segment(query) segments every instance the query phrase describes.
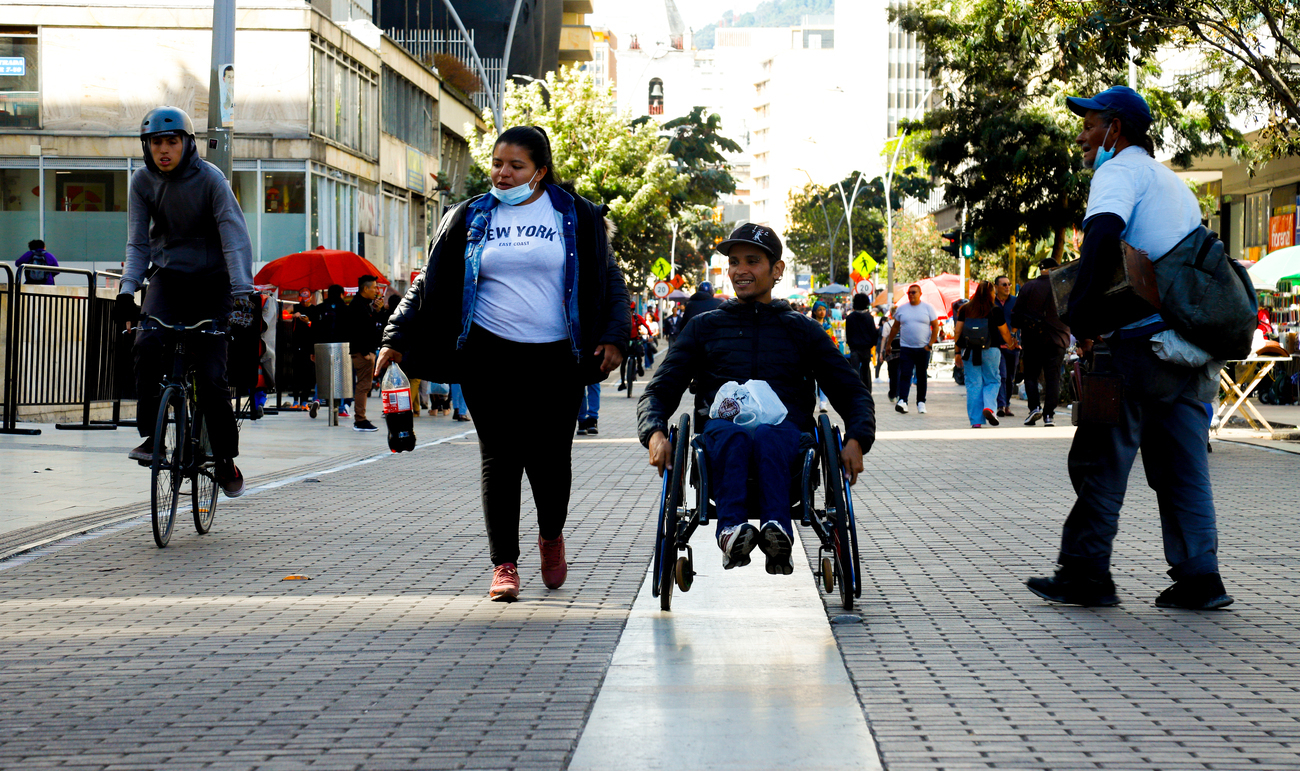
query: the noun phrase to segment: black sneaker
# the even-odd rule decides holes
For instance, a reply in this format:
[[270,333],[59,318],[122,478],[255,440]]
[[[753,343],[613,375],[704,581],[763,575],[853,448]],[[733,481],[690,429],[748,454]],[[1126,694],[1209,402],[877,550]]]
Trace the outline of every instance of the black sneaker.
[[1044,417],[1043,409],[1039,408],[1035,408],[1030,413],[1025,420],[1023,425],[1028,426],[1034,426],[1038,420]]
[[235,498],[240,496],[245,492],[244,477],[232,459],[225,459],[216,461],[214,473],[215,480],[228,498]]
[[1046,414],[1043,418],[1045,428],[1054,426],[1054,416],[1050,414]]
[[723,530],[718,539],[718,544],[724,554],[724,569],[731,569],[738,566],[744,566],[750,563],[750,555],[758,540],[759,530],[749,523],[743,523]]
[[136,447],[129,451],[128,456],[131,459],[143,463],[152,461],[154,449],[154,443],[152,437],[145,437],[141,443]]
[[582,422],[579,422],[576,429],[576,436],[584,436],[587,434],[587,430],[585,426]]
[[777,522],[769,522],[764,524],[759,532],[758,546],[766,556],[766,572],[773,575],[791,575],[794,569],[791,561],[792,545],[792,539]]
[[361,419],[354,422],[354,426],[353,427],[355,431],[364,432],[374,432],[380,430],[376,426],[367,420]]
[[1059,566],[1054,576],[1032,578],[1026,581],[1026,585],[1035,595],[1053,602],[1084,606],[1112,606],[1120,604],[1113,581],[1107,573],[1104,577],[1093,578],[1087,577]]
[[1155,601],[1156,606],[1162,608],[1174,608],[1190,610],[1212,610],[1226,607],[1234,602],[1234,598],[1228,595],[1218,573],[1209,573],[1180,580],[1162,592]]
[[983,415],[986,422],[990,425],[995,426],[999,425],[998,415],[990,408],[985,408],[983,411]]
[[626,390],[626,382],[620,382],[618,385],[616,390],[621,391]]
[[588,435],[597,435],[599,432],[597,423],[598,423],[597,419],[591,419],[588,425],[586,430]]

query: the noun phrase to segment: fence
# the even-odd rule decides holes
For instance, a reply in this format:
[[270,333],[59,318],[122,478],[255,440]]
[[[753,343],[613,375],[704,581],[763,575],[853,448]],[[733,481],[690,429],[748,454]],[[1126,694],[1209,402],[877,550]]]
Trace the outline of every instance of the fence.
[[[474,31],[469,29],[470,39],[468,44],[457,30],[406,29],[388,29],[386,35],[417,58],[431,65],[433,54],[449,54],[461,60],[483,81],[483,74],[476,69],[470,43],[474,41]],[[481,59],[486,75],[486,80],[479,91],[469,95],[480,111],[489,109],[490,94],[500,94],[505,76],[502,57]]]
[[[127,423],[119,418],[121,395],[115,326],[111,321],[112,298],[99,296],[98,278],[117,278],[111,274],[80,269],[40,266],[40,270],[84,277],[87,281],[86,296],[60,289],[21,282],[29,266],[20,266],[15,272],[9,265],[1,265],[8,279],[4,315],[4,356],[5,378],[2,434],[40,434],[39,430],[16,428],[19,406],[82,405],[81,422],[56,424],[57,429],[110,430]],[[113,401],[113,420],[106,421],[91,420],[91,403]]]

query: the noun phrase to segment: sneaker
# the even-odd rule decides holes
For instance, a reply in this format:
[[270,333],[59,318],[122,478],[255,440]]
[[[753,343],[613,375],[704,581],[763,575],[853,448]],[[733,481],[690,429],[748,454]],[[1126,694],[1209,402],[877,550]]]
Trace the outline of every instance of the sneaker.
[[214,473],[215,480],[228,498],[235,498],[240,496],[245,492],[244,477],[232,459],[224,459],[216,461]]
[[552,540],[545,540],[539,536],[538,543],[541,554],[541,572],[545,586],[550,589],[559,589],[564,583],[567,576],[567,563],[565,557],[565,540],[560,536]]
[[520,591],[520,580],[515,563],[504,563],[495,567],[489,592],[489,596],[492,601],[513,601],[517,599]]
[[918,401],[917,406],[917,410],[918,414],[926,414],[926,405],[924,401]]
[[617,387],[616,391],[621,391],[626,390],[626,382],[620,382]]
[[377,426],[365,419],[361,419],[354,422],[353,430],[361,432],[374,432],[379,430]]
[[587,433],[587,429],[584,421],[579,421],[576,430],[576,436],[585,436]]
[[1234,602],[1234,598],[1228,595],[1218,573],[1209,573],[1179,580],[1160,594],[1155,601],[1156,606],[1162,608],[1173,608],[1191,610],[1211,610],[1226,607]]
[[996,411],[996,416],[999,417],[1004,417],[1005,415],[1005,411],[1002,407],[998,407]]
[[900,399],[896,402],[895,407],[896,411],[902,414],[908,414],[908,408],[906,402]]
[[588,435],[596,435],[599,433],[597,424],[598,420],[594,418],[590,420],[590,421],[587,427],[587,431]]
[[732,527],[724,529],[718,537],[718,544],[724,554],[724,569],[731,569],[735,567],[748,565],[751,561],[749,555],[754,548],[759,534],[758,529],[748,523],[743,523]]
[[792,547],[792,539],[777,522],[769,522],[764,524],[759,532],[758,546],[766,556],[766,570],[768,574],[777,575],[791,575],[794,569],[791,561]]
[[1004,417],[1016,417],[1012,411],[1009,406],[1001,409],[1001,415]]
[[972,424],[971,427],[973,429],[979,429],[983,428],[983,424]]
[[1090,578],[1058,566],[1054,576],[1032,578],[1026,581],[1026,585],[1035,595],[1053,602],[1085,606],[1113,606],[1120,604],[1113,581],[1108,573],[1102,577]]
[[338,414],[339,417],[349,417],[350,414],[346,405],[339,407]]
[[1054,416],[1050,414],[1046,414],[1043,419],[1045,427],[1050,427],[1054,426]]
[[1024,421],[1024,426],[1034,426],[1038,420],[1044,416],[1044,414],[1041,408],[1034,408]]
[[472,420],[468,413],[457,413],[453,415],[453,421],[464,422],[468,422]]
[[152,437],[145,437],[141,443],[136,447],[129,451],[128,458],[141,462],[151,462],[153,457],[154,447],[154,443]]
[[985,408],[983,412],[985,420],[989,425],[998,426],[999,422],[996,414],[993,409]]

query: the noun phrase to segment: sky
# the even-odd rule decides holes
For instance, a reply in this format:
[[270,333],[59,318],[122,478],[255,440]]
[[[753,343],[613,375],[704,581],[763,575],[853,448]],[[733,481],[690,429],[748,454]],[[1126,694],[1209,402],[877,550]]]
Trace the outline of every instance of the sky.
[[[663,3],[659,0],[593,0],[594,13],[587,16],[587,23],[593,26],[609,27],[617,33],[633,32],[649,24],[662,25]],[[696,30],[718,20],[725,11],[730,10],[740,13],[753,11],[761,0],[674,0],[687,26]]]

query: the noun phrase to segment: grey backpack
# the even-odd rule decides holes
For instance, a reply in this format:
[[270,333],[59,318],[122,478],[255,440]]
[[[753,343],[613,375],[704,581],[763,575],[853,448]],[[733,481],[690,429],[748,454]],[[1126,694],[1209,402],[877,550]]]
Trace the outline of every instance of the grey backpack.
[[1258,305],[1252,282],[1244,267],[1228,257],[1223,242],[1204,226],[1199,226],[1171,250],[1153,263],[1161,304],[1160,313],[1166,323],[1186,339],[1219,360],[1243,359],[1251,353],[1253,336],[1257,325]]

